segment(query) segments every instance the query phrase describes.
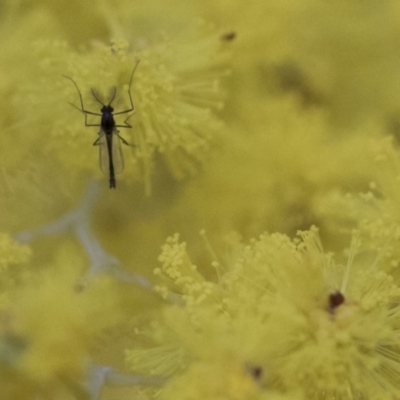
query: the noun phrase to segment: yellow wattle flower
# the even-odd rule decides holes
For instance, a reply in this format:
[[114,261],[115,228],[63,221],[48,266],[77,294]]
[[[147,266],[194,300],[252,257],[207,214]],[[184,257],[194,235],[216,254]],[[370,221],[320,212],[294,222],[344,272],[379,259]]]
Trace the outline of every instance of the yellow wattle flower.
[[[198,393],[196,380],[191,381],[190,375],[205,362],[212,371],[223,359],[223,354],[228,354],[236,360],[242,371],[248,365],[255,366],[263,377],[257,384],[257,391],[279,390],[300,391],[307,397],[353,399],[356,394],[371,399],[398,395],[396,377],[400,372],[400,348],[397,343],[400,311],[400,289],[391,276],[384,272],[378,261],[379,256],[359,255],[360,237],[355,233],[347,265],[339,265],[330,253],[325,253],[315,227],[292,240],[281,234],[263,235],[247,244],[235,243],[234,258],[222,263],[217,280],[213,282],[205,278],[191,262],[183,243],[179,243],[177,235],[168,239],[160,258],[163,266],[155,272],[166,279],[161,294],[171,291],[182,298],[182,305],[166,306],[162,320],[154,323],[148,334],[156,344],[154,348],[130,349],[127,353],[127,363],[135,372],[143,369],[148,373],[155,373],[148,365],[158,365],[157,371],[169,371],[174,377],[165,389],[169,399],[180,395],[178,382],[187,382],[186,394],[192,391]],[[162,357],[159,350],[167,344],[169,349]],[[231,398],[229,392],[233,386],[224,388],[224,396]],[[191,389],[189,381],[195,386]]]

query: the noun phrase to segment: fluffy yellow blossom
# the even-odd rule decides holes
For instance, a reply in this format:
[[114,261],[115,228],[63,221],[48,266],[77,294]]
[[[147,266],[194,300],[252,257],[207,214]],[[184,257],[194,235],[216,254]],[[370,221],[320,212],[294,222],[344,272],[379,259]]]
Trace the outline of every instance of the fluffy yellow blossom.
[[[162,400],[382,400],[400,398],[398,280],[399,199],[398,117],[400,98],[398,1],[294,1],[182,0],[133,2],[129,0],[5,0],[0,3],[0,228],[0,355],[0,400],[82,400],[147,399],[158,396]],[[112,103],[115,113],[131,109],[130,93],[135,111],[115,115],[117,124],[131,123],[132,129],[119,128],[120,134],[131,146],[123,145],[125,168],[117,177],[117,190],[110,190],[99,165],[99,148],[91,146],[98,138],[100,115],[83,115],[80,94],[86,110],[96,113],[111,100],[114,86],[116,95]],[[393,133],[391,145],[378,139]],[[371,137],[381,147],[371,151]],[[159,248],[169,235],[157,263]]]
[[[65,271],[40,272],[27,283],[14,292],[10,304],[4,312],[1,325],[1,337],[2,345],[0,391],[9,395],[6,399],[29,398],[35,394],[57,393],[58,391],[73,392],[76,386],[84,394],[84,374],[90,359],[93,342],[103,329],[117,323],[120,317],[118,310],[118,297],[112,282],[102,279],[83,292],[76,290],[77,272]],[[108,299],[103,299],[106,292]],[[13,375],[13,379],[7,377]]]
[[[179,42],[167,37],[160,37],[158,43],[142,48],[125,40],[109,45],[98,43],[85,53],[78,52],[64,41],[53,41],[45,40],[33,42],[30,58],[36,65],[22,80],[12,99],[15,111],[24,110],[24,120],[13,129],[14,146],[19,142],[36,154],[46,154],[47,168],[54,168],[59,163],[59,174],[67,174],[66,183],[87,176],[101,176],[98,165],[98,149],[91,146],[98,136],[99,127],[85,128],[85,117],[68,105],[68,101],[81,108],[78,92],[72,83],[61,76],[66,75],[74,79],[81,90],[85,109],[100,114],[100,106],[89,91],[94,87],[100,94],[105,93],[102,101],[106,104],[110,101],[109,88],[116,85],[117,98],[112,104],[116,113],[130,108],[128,85],[133,68],[139,59],[140,64],[135,72],[131,92],[136,113],[129,119],[132,129],[120,129],[120,135],[134,147],[124,146],[126,168],[129,172],[127,176],[139,176],[149,186],[156,151],[164,155],[166,164],[174,176],[181,176],[206,157],[211,142],[216,139],[222,124],[213,112],[224,104],[220,84],[224,73],[225,51],[222,47],[218,34],[206,27],[194,28],[187,39]],[[17,158],[11,152],[3,164],[5,176],[11,175],[11,170],[20,166],[23,153],[19,152]],[[100,124],[100,117],[89,115],[88,124]],[[129,114],[116,117],[117,124],[122,124]]]
[[[400,373],[398,338],[400,289],[391,276],[381,270],[376,257],[359,257],[360,237],[354,236],[347,265],[336,264],[332,254],[324,252],[316,229],[299,233],[300,237],[293,240],[282,234],[264,235],[247,245],[236,243],[233,250],[234,257],[218,265],[218,278],[216,282],[207,281],[189,260],[184,243],[179,243],[176,236],[167,240],[160,259],[164,266],[156,271],[158,275],[165,276],[167,284],[161,292],[171,291],[182,296],[183,306],[168,306],[164,313],[164,324],[156,322],[150,335],[157,345],[154,349],[130,350],[127,354],[127,363],[135,370],[143,369],[149,373],[164,370],[176,375],[165,388],[169,400],[175,396],[196,397],[189,391],[200,392],[194,388],[203,381],[200,376],[206,362],[210,375],[222,381],[236,375],[234,364],[247,378],[242,381],[237,377],[222,389],[214,386],[211,377],[205,379],[204,390],[210,390],[217,399],[221,389],[223,398],[259,398],[257,393],[270,390],[301,390],[306,397],[334,399],[355,399],[361,396],[366,399],[391,398],[399,394],[396,383]],[[226,354],[235,360],[220,364]],[[160,349],[167,344],[169,350],[161,354]],[[180,385],[181,380],[188,383],[184,391]],[[230,390],[235,391],[237,397],[230,394]],[[149,369],[150,358],[154,367]],[[179,363],[175,356],[180,353]]]
[[[22,278],[28,274],[26,266],[28,260],[31,254],[31,250],[28,246],[19,244],[11,239],[7,234],[1,233],[0,236],[0,309],[4,309],[9,301],[9,294],[15,289],[22,279]],[[25,264],[25,268],[20,268],[21,264]]]
[[353,125],[362,124],[366,118],[373,116],[386,119],[398,120],[400,70],[399,60],[396,55],[399,50],[398,36],[399,28],[397,21],[399,10],[398,1],[384,0],[378,4],[372,1],[321,2],[317,0],[293,1],[255,1],[245,2],[239,1],[213,0],[204,2],[204,13],[209,19],[238,33],[238,49],[241,56],[234,60],[240,71],[240,78],[236,82],[240,95],[247,90],[254,94],[263,95],[268,91],[259,89],[267,87],[298,93],[306,104],[322,104],[328,111],[334,125]]
[[27,246],[21,245],[14,241],[6,234],[2,233],[0,236],[0,273],[3,273],[9,269],[9,267],[15,265],[15,264],[26,263],[30,255],[30,250]]
[[367,188],[374,171],[369,156],[370,146],[368,138],[379,137],[380,133],[375,124],[366,124],[358,132],[334,131],[337,137],[333,137],[333,132],[325,111],[317,107],[304,109],[295,96],[284,96],[260,103],[253,98],[246,98],[246,130],[237,130],[233,127],[224,135],[222,150],[205,166],[203,174],[188,183],[174,208],[173,222],[181,234],[193,241],[198,230],[205,229],[213,242],[220,241],[226,231],[235,230],[247,238],[258,235],[265,230],[293,234],[299,229],[306,229],[313,224],[320,225],[324,222],[317,212],[320,197],[340,188]]
[[[203,276],[197,271],[197,267],[191,263],[186,251],[186,243],[178,243],[179,237],[177,234],[172,237],[168,238],[162,253],[158,259],[162,264],[162,268],[158,268],[154,270],[155,275],[161,275],[167,277],[170,282],[172,287],[182,293],[182,299],[188,304],[200,304],[208,295],[212,293],[212,283],[205,280]],[[169,290],[164,286],[159,286],[155,288],[166,298]]]
[[356,229],[360,231],[363,241],[363,249],[376,251],[387,261],[386,266],[390,272],[398,278],[398,267],[400,260],[400,253],[398,249],[398,240],[400,236],[400,214],[398,208],[400,197],[399,179],[400,175],[400,154],[396,144],[390,136],[381,140],[373,142],[373,150],[368,151],[370,162],[374,169],[374,173],[370,177],[370,182],[368,190],[359,192],[354,190],[346,192],[334,191],[319,199],[317,207],[317,213],[325,222],[325,228],[329,235],[338,237],[339,241],[350,234],[352,229]]
[[182,400],[194,399],[231,400],[261,399],[278,400],[300,400],[302,397],[294,392],[289,395],[280,393],[276,391],[262,391],[257,382],[257,376],[258,372],[257,368],[250,366],[243,367],[240,363],[228,356],[223,356],[213,362],[194,362],[183,375],[173,379],[164,391],[161,392],[160,398],[169,400],[174,398]]

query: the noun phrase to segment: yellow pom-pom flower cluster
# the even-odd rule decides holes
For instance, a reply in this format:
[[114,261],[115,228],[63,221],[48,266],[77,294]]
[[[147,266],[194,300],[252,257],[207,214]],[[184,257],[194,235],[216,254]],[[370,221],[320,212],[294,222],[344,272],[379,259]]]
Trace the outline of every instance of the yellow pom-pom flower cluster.
[[[155,272],[166,279],[166,284],[161,291],[164,295],[169,290],[180,295],[184,306],[168,306],[163,312],[164,324],[158,323],[151,335],[159,347],[169,346],[169,355],[153,352],[151,356],[159,365],[176,363],[168,368],[169,373],[179,370],[163,392],[167,399],[178,397],[185,399],[200,398],[210,390],[213,398],[258,398],[260,392],[301,390],[305,397],[351,399],[357,396],[374,399],[382,395],[388,398],[398,395],[396,377],[400,373],[398,337],[400,288],[378,263],[379,254],[365,259],[357,255],[360,245],[358,235],[354,236],[348,261],[345,265],[338,264],[330,254],[324,252],[316,228],[309,231],[299,232],[300,237],[293,240],[281,234],[265,235],[247,245],[236,243],[235,258],[224,264],[216,282],[207,281],[189,260],[184,243],[178,243],[176,235],[168,240],[160,257],[163,266]],[[135,371],[144,366],[144,350],[133,350],[128,351],[127,362]],[[194,394],[190,391],[196,386],[203,387]],[[218,388],[214,384],[231,380]]]
[[4,0],[0,5],[0,400],[106,400],[119,399],[204,400],[395,400],[400,398],[399,298],[400,178],[399,121],[400,85],[398,4],[397,0],[330,2],[315,0],[294,1],[184,0],[133,2],[129,0]]

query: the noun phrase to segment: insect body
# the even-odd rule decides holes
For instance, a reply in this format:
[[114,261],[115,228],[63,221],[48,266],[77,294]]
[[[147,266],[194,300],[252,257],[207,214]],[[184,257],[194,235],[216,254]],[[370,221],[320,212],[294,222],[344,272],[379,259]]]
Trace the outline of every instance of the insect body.
[[94,143],[94,145],[99,145],[100,147],[99,161],[102,172],[109,175],[110,188],[116,188],[115,174],[122,172],[124,167],[123,162],[123,158],[121,146],[121,141],[127,144],[123,138],[119,136],[119,135],[113,115],[113,108],[109,105],[107,106],[103,106],[101,110],[102,114],[101,121],[101,129],[99,133],[99,138]]
[[[71,77],[64,76],[73,82],[78,92],[82,108],[76,107],[73,103],[69,103],[85,115],[85,126],[95,126],[100,127],[99,136],[93,144],[99,146],[100,150],[99,155],[99,160],[100,168],[102,172],[109,175],[109,184],[110,188],[116,188],[116,183],[115,174],[121,173],[124,168],[123,155],[121,146],[121,142],[128,146],[129,144],[126,140],[121,137],[117,128],[131,128],[132,126],[127,122],[131,115],[129,115],[121,125],[116,124],[114,117],[116,115],[131,113],[134,109],[131,93],[131,87],[134,73],[139,62],[138,60],[133,70],[130,79],[128,92],[130,103],[130,108],[116,113],[111,105],[116,96],[116,88],[113,87],[110,100],[108,104],[104,104],[99,97],[95,89],[91,89],[92,94],[96,101],[103,105],[99,113],[93,112],[85,109],[83,103],[82,95],[76,83]],[[92,115],[101,116],[100,124],[89,124],[87,120],[87,115]]]

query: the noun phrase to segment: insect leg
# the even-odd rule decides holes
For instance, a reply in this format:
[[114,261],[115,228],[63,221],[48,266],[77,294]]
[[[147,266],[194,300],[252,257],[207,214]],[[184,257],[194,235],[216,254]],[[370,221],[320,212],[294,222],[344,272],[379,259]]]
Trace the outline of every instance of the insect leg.
[[99,136],[95,141],[93,144],[93,146],[100,145],[99,140],[100,142],[100,138],[101,140],[105,134],[106,133],[102,132],[99,134]]
[[135,114],[133,113],[130,115],[123,121],[124,125],[116,125],[116,127],[125,128],[132,128],[132,124],[131,126],[127,121]]
[[131,87],[134,73],[140,61],[141,60],[138,60],[132,72],[129,85],[128,93],[131,107],[129,109],[115,113],[114,114],[114,115],[123,114],[134,110],[134,107],[131,94]]
[[115,133],[122,142],[123,143],[128,146],[136,146],[134,145],[133,145],[128,142],[122,137],[118,134],[120,133],[115,132],[114,135]]
[[87,121],[87,115],[89,114],[91,115],[102,116],[102,114],[96,113],[85,109],[84,106],[82,96],[80,91],[75,81],[70,77],[64,75],[64,77],[72,81],[78,92],[79,98],[80,98],[81,108],[80,108],[76,106],[72,103],[68,103],[71,105],[79,111],[83,113],[85,116],[85,126],[99,126],[101,125],[95,124],[88,124]]

